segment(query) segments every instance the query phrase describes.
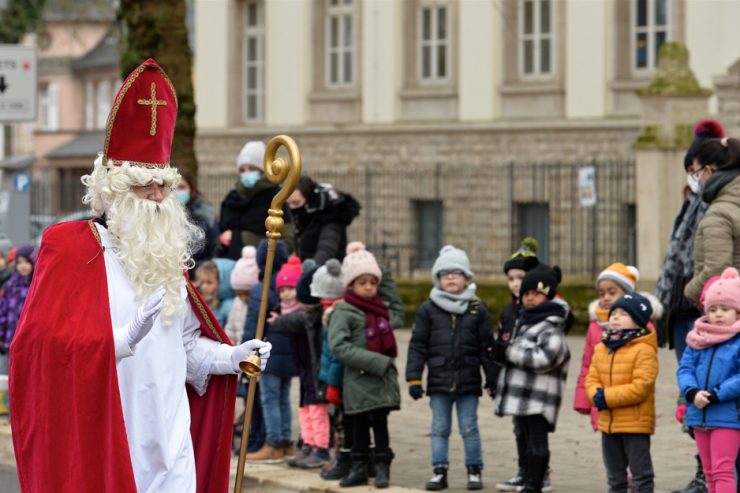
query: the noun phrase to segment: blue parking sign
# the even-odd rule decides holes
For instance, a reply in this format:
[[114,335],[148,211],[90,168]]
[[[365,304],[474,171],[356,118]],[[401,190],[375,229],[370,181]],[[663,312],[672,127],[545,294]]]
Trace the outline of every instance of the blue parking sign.
[[26,192],[30,189],[31,185],[31,180],[28,174],[23,172],[21,172],[16,174],[13,178],[13,186],[16,191],[21,192]]

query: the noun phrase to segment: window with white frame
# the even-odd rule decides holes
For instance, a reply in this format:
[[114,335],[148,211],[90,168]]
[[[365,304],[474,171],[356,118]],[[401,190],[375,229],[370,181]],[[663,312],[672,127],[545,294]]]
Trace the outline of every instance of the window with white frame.
[[243,78],[244,82],[244,93],[243,116],[245,122],[262,120],[264,113],[264,3],[260,0],[248,0],[245,6],[245,18],[243,42],[244,70]]
[[95,129],[95,87],[92,81],[86,81],[84,85],[85,123],[85,130],[91,131]]
[[520,51],[519,55],[520,63],[520,71],[523,78],[538,78],[551,76],[554,70],[553,15],[553,5],[556,0],[519,0],[519,14]]
[[111,108],[112,97],[111,92],[111,82],[107,80],[99,81],[97,85],[96,108],[96,129],[103,129],[106,127],[108,115]]
[[326,12],[326,54],[327,86],[348,86],[353,84],[354,80],[354,4],[353,0],[328,0]]
[[59,94],[57,86],[50,83],[40,87],[39,96],[39,129],[45,131],[59,131]]
[[651,71],[656,67],[660,48],[663,44],[669,40],[670,30],[669,0],[633,0],[632,5],[632,23],[633,33],[632,37],[633,49],[633,68],[636,72]]
[[418,29],[419,37],[418,41],[419,45],[419,77],[421,81],[443,81],[448,79],[450,70],[450,46],[449,35],[450,31],[449,8],[445,2],[431,2],[427,1],[420,4],[418,15],[419,23]]

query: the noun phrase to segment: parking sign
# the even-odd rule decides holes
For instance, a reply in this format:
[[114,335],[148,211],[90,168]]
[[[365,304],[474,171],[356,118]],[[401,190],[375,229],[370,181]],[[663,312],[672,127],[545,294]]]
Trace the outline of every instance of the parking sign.
[[36,121],[37,74],[37,58],[35,49],[16,45],[0,44],[0,123],[31,121]]

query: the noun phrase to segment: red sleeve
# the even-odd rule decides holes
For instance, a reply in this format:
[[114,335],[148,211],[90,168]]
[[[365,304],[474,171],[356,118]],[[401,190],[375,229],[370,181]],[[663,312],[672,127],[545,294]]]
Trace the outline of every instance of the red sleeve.
[[576,385],[574,401],[574,409],[581,414],[590,414],[592,405],[588,398],[585,388],[585,379],[588,373],[591,362],[593,356],[594,348],[601,340],[603,329],[596,321],[591,321],[588,328],[583,353],[581,367]]

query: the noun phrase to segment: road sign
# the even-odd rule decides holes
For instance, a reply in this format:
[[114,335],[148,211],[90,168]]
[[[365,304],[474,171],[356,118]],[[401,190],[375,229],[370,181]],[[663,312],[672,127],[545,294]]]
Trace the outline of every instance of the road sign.
[[35,49],[16,45],[0,44],[0,123],[28,121],[35,121],[36,117],[37,82],[37,58]]
[[13,178],[13,187],[16,191],[21,192],[25,192],[29,190],[31,185],[31,181],[29,175],[24,172],[18,172]]

